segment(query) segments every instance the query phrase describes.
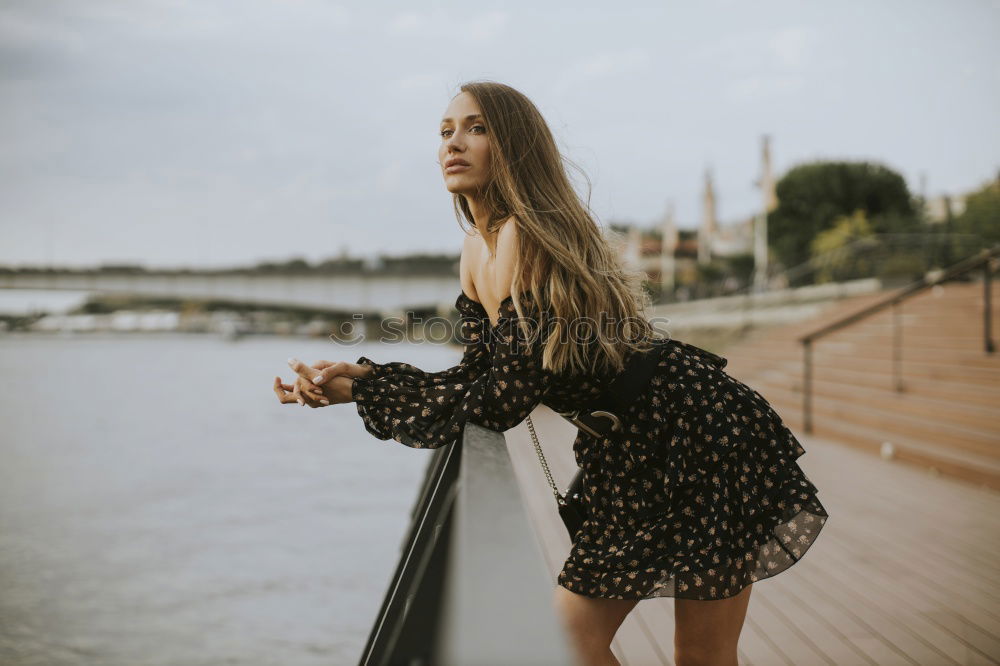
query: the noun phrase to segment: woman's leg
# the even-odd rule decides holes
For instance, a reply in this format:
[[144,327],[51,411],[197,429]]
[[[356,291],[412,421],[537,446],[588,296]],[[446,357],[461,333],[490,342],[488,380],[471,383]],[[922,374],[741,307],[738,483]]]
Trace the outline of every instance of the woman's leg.
[[677,666],[737,666],[737,644],[747,611],[752,585],[748,586],[734,597],[716,600],[675,599],[675,661]]
[[573,592],[557,584],[554,599],[554,605],[573,646],[578,662],[582,666],[620,666],[620,662],[614,656],[610,648],[612,639],[625,618],[639,600],[622,600],[593,598]]

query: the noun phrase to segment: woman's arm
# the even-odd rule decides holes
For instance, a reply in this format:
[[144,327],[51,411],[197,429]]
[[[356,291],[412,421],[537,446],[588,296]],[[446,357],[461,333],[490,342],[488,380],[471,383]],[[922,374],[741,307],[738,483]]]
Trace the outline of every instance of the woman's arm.
[[[549,375],[541,367],[541,341],[536,339],[529,350],[519,331],[517,316],[510,295],[516,247],[516,230],[503,231],[513,225],[504,225],[497,243],[495,273],[505,277],[504,289],[498,290],[502,298],[496,327],[489,330],[490,351],[481,365],[468,366],[469,372],[449,376],[433,375],[404,364],[385,364],[398,367],[398,372],[374,372],[370,377],[354,379],[353,398],[369,432],[383,440],[391,438],[413,448],[435,448],[455,441],[468,421],[501,432],[521,422],[541,400],[548,386]],[[526,292],[521,300],[527,316],[536,319],[541,315]]]
[[[406,363],[395,362],[382,364],[363,356],[355,362],[371,369],[367,377],[383,377],[389,374],[408,374],[424,379],[441,382],[455,380],[465,376],[472,370],[477,374],[488,361],[483,337],[484,331],[489,322],[483,320],[482,313],[472,308],[460,298],[455,302],[460,316],[458,338],[464,346],[462,358],[458,365],[439,372],[426,372]],[[460,280],[462,292],[476,300],[477,295],[472,276],[476,258],[478,236],[474,234],[467,234],[464,240],[459,263]]]
[[501,306],[499,320],[490,337],[492,349],[489,363],[484,367],[466,374],[445,379],[428,375],[414,368],[408,371],[354,379],[353,396],[358,412],[370,433],[382,440],[392,439],[415,448],[435,448],[455,442],[463,431],[465,423],[473,423],[500,432],[519,424],[542,399],[549,385],[549,374],[541,368],[541,342],[536,340],[529,351],[520,333],[512,301],[508,297]]

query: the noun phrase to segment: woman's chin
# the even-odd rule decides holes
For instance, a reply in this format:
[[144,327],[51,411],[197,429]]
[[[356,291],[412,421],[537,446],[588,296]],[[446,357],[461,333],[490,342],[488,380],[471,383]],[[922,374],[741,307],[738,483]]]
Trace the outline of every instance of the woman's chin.
[[476,192],[476,188],[472,187],[465,183],[458,183],[453,181],[445,180],[445,186],[448,191],[453,194],[465,195]]

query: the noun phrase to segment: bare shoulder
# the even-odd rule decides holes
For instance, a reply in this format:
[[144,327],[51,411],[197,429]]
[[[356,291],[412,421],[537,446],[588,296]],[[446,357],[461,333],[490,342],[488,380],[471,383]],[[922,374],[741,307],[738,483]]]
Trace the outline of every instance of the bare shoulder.
[[518,253],[518,230],[516,218],[512,216],[500,227],[497,235],[495,269],[494,273],[496,294],[500,300],[510,296],[512,291],[512,286],[515,270],[515,264]]

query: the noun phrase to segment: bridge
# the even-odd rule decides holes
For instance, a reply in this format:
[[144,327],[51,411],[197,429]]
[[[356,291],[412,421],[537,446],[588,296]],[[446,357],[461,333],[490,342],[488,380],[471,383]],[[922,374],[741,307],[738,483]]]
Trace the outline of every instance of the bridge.
[[461,289],[458,274],[412,272],[408,274],[378,272],[361,270],[348,273],[277,273],[242,271],[211,271],[145,270],[132,272],[108,270],[46,270],[42,271],[15,271],[0,273],[0,289],[26,289],[80,291],[129,296],[202,300],[218,300],[286,309],[290,306],[344,313],[397,313],[409,310],[445,312],[452,307]]

